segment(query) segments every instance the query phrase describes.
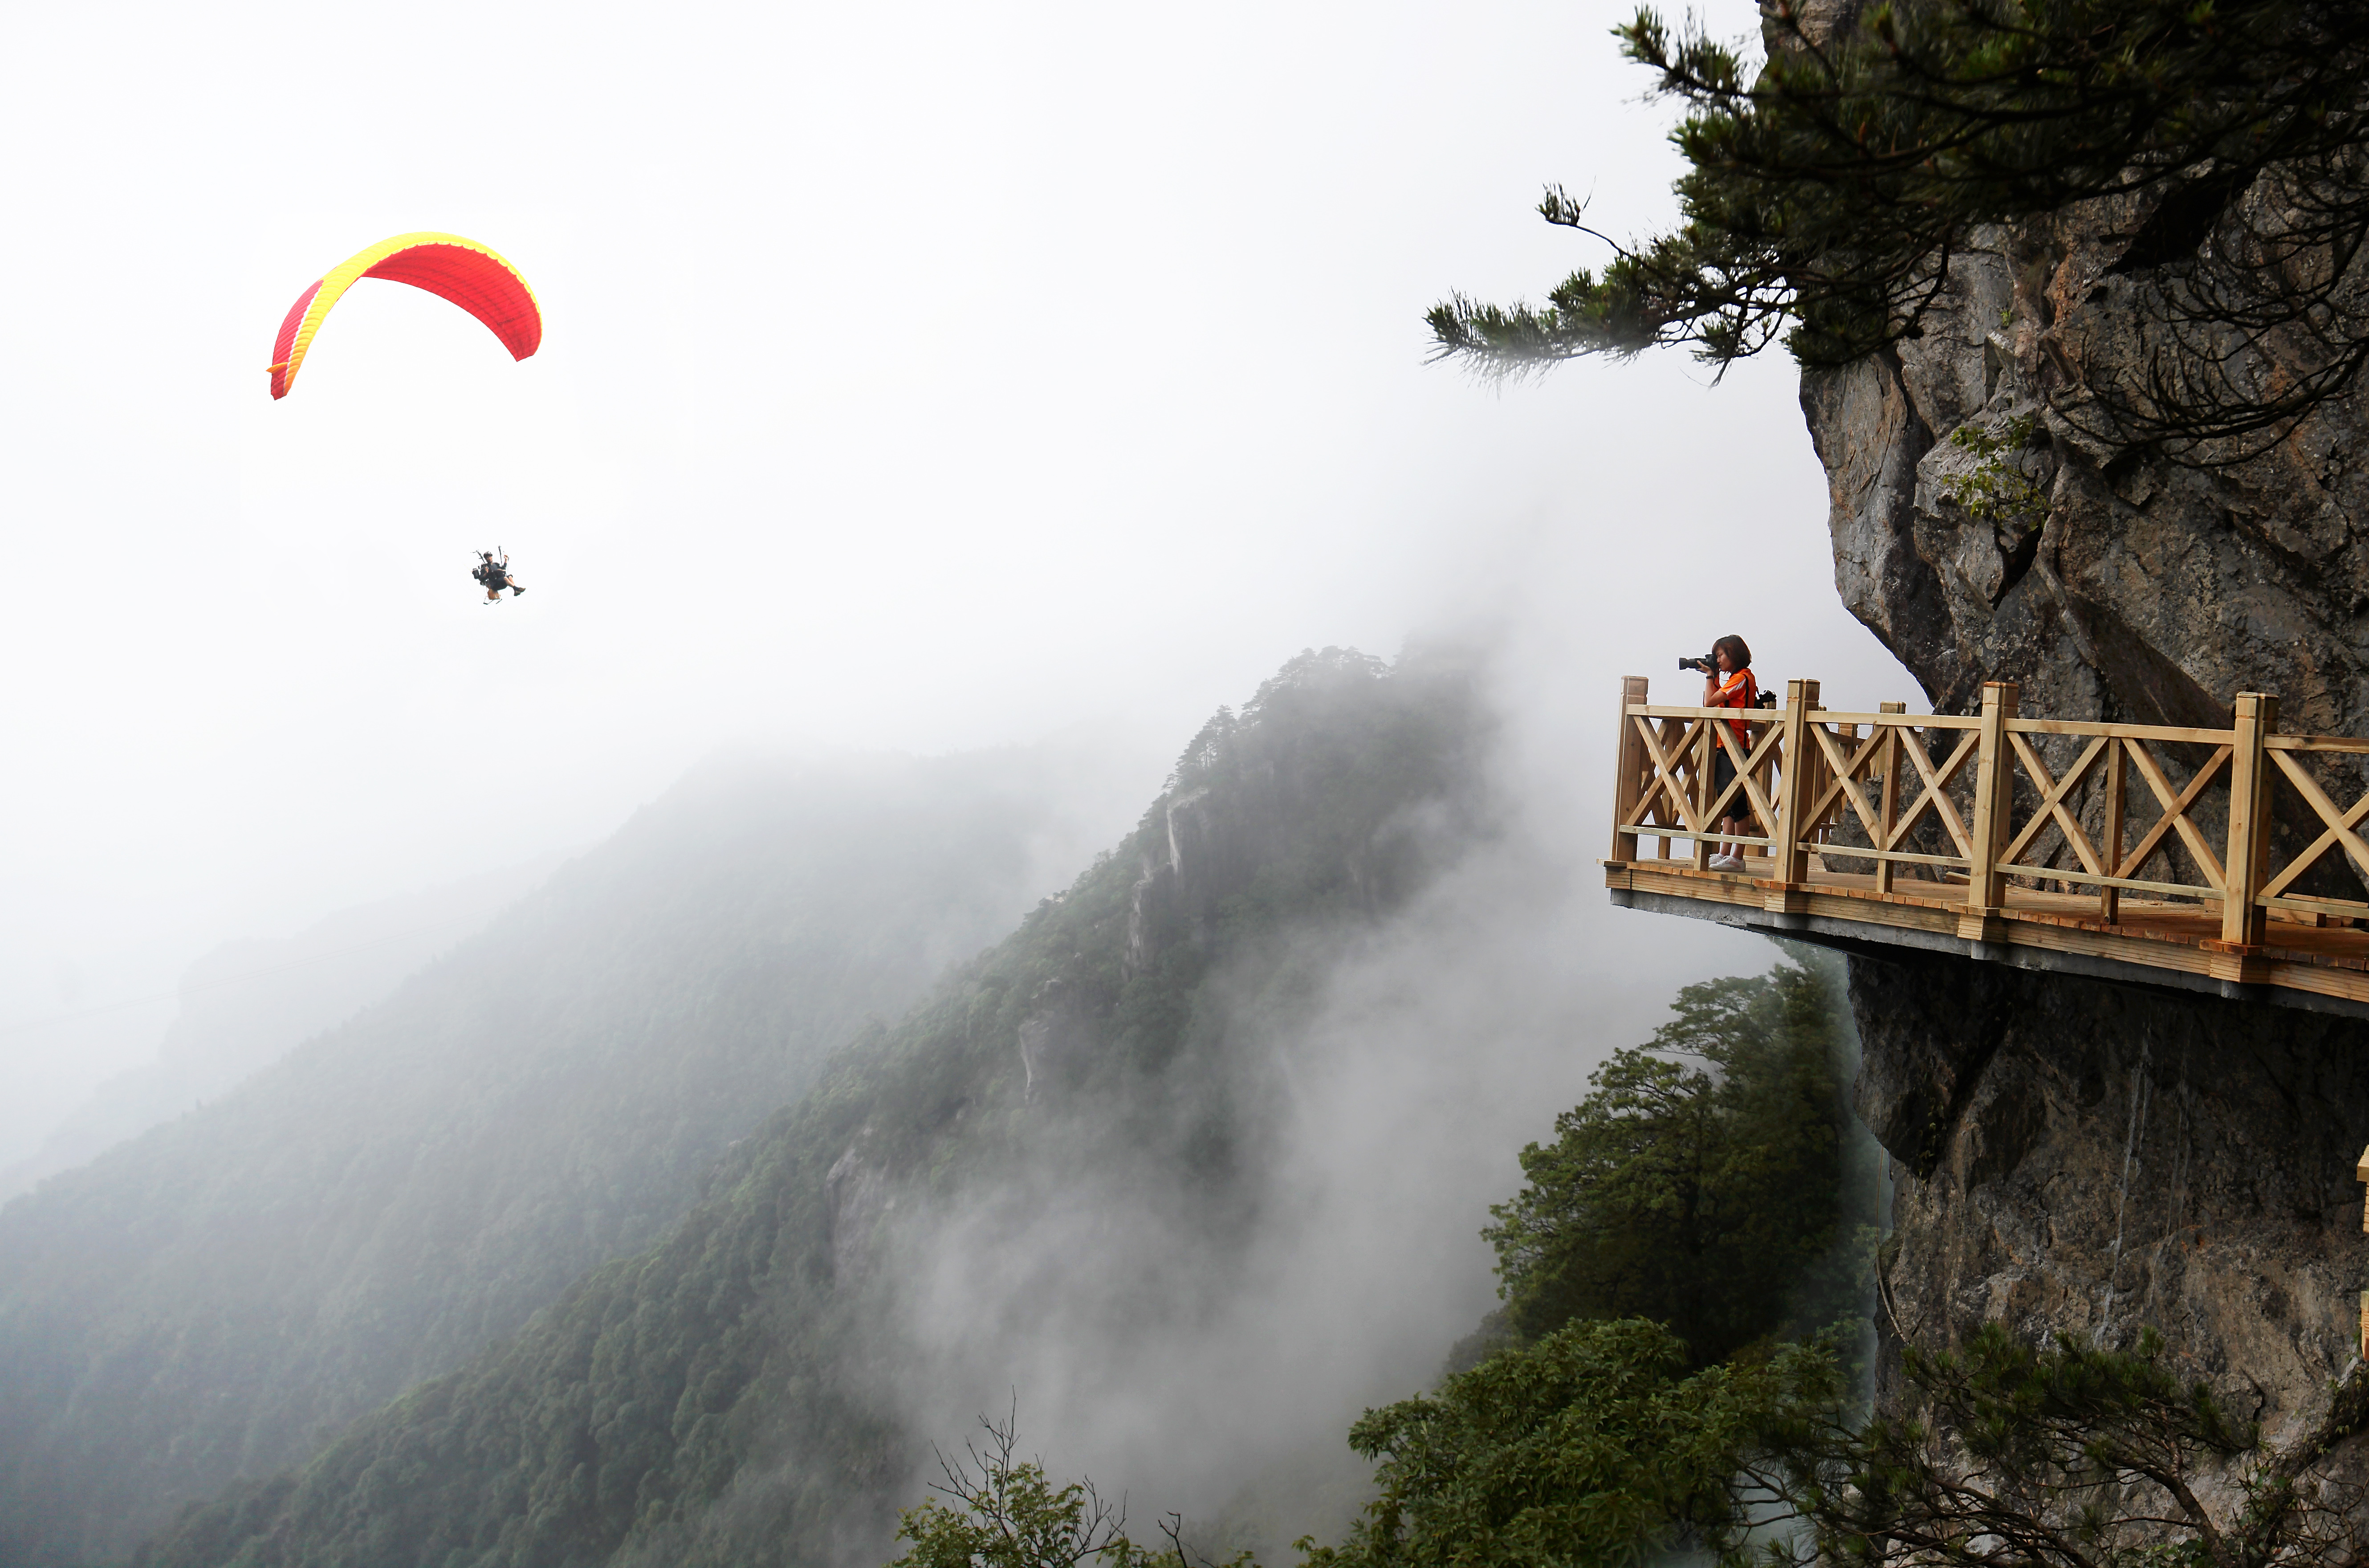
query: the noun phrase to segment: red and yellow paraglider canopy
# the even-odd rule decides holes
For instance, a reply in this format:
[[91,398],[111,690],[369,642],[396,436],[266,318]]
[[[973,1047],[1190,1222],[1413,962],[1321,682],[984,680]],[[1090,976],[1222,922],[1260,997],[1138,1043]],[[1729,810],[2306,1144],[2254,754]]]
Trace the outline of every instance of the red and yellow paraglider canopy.
[[406,283],[433,292],[469,312],[488,327],[518,361],[532,355],[540,346],[544,323],[533,292],[515,267],[485,245],[450,234],[425,232],[398,235],[367,248],[338,266],[305,290],[283,319],[274,346],[269,393],[275,400],[285,396],[323,320],[343,293],[361,278],[375,278]]

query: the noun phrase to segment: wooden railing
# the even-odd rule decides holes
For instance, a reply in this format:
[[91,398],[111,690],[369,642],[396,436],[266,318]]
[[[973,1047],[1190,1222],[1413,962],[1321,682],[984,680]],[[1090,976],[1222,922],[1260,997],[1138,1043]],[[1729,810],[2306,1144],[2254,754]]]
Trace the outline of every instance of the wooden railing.
[[[1684,862],[1707,872],[1714,843],[1758,851],[1745,874],[1780,892],[1837,870],[1871,878],[1871,890],[1956,898],[1976,917],[2002,910],[2011,884],[2093,897],[2095,921],[2118,924],[2126,895],[2158,911],[2171,905],[2220,915],[2220,943],[2242,949],[2260,945],[2269,912],[2312,926],[2369,921],[2369,784],[2363,776],[2369,738],[2280,734],[2274,696],[2241,692],[2226,729],[2111,724],[2022,716],[2013,683],[1986,683],[1975,715],[1909,715],[1898,703],[1871,714],[1825,711],[1816,681],[1790,681],[1783,709],[1742,710],[1650,705],[1642,677],[1624,682],[1612,850],[1616,863]],[[1731,761],[1734,777],[1714,791],[1717,756]]]

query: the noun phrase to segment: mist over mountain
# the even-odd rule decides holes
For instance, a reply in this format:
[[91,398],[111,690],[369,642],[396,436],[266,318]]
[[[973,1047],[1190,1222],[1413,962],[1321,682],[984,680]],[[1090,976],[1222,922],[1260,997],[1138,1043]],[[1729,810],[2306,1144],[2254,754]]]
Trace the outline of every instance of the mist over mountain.
[[1340,1436],[1360,1405],[1422,1387],[1492,1299],[1479,1223],[1515,1177],[1511,1150],[1578,1093],[1598,1001],[1570,977],[1569,868],[1545,857],[1493,784],[1494,722],[1471,665],[1436,653],[1383,663],[1330,649],[1303,657],[1197,736],[1135,832],[893,1026],[870,1030],[704,1177],[705,1196],[652,1248],[598,1267],[523,1329],[354,1425],[308,1462],[191,1510],[140,1557],[156,1568],[278,1564],[857,1564],[884,1559],[898,1508],[917,1500],[933,1442],[959,1444],[975,1413],[1017,1402],[1035,1441],[1085,1458],[1099,1478],[1268,1548],[1345,1516],[1360,1481]]
[[0,1169],[0,1202],[223,1092],[291,1048],[379,999],[431,957],[477,932],[493,915],[545,879],[564,858],[553,853],[494,868],[472,877],[338,911],[283,939],[249,938],[223,944],[193,961],[179,985],[179,1008],[163,1036],[154,1059],[102,1083],[24,1158]]
[[1131,751],[1102,736],[1089,742],[935,760],[716,761],[491,923],[362,1012],[257,1071],[235,1090],[0,1207],[0,1563],[45,1564],[117,1561],[183,1502],[296,1461],[345,1422],[514,1331],[589,1266],[651,1245],[695,1200],[716,1156],[809,1082],[827,1054],[870,1019],[895,1017],[940,971],[993,938],[1112,831],[1115,779],[1134,780]]

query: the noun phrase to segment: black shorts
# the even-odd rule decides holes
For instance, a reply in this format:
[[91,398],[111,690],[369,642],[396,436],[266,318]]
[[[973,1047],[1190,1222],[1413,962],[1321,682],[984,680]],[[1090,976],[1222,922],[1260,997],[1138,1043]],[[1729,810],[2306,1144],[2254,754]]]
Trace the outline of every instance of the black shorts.
[[[1722,745],[1714,750],[1713,761],[1711,799],[1715,802],[1721,795],[1736,777],[1736,769],[1733,759]],[[1731,801],[1726,815],[1743,815],[1737,808],[1746,805],[1740,795],[1737,801]]]

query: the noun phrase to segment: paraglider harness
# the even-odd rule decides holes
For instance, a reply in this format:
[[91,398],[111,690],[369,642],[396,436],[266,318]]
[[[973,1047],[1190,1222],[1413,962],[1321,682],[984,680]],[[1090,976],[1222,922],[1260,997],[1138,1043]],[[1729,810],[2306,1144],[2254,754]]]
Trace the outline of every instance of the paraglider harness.
[[523,592],[521,588],[510,581],[508,574],[509,563],[506,552],[502,553],[498,560],[494,553],[479,552],[480,563],[472,571],[472,578],[487,591],[488,601],[498,601],[500,589],[508,587],[515,597]]

